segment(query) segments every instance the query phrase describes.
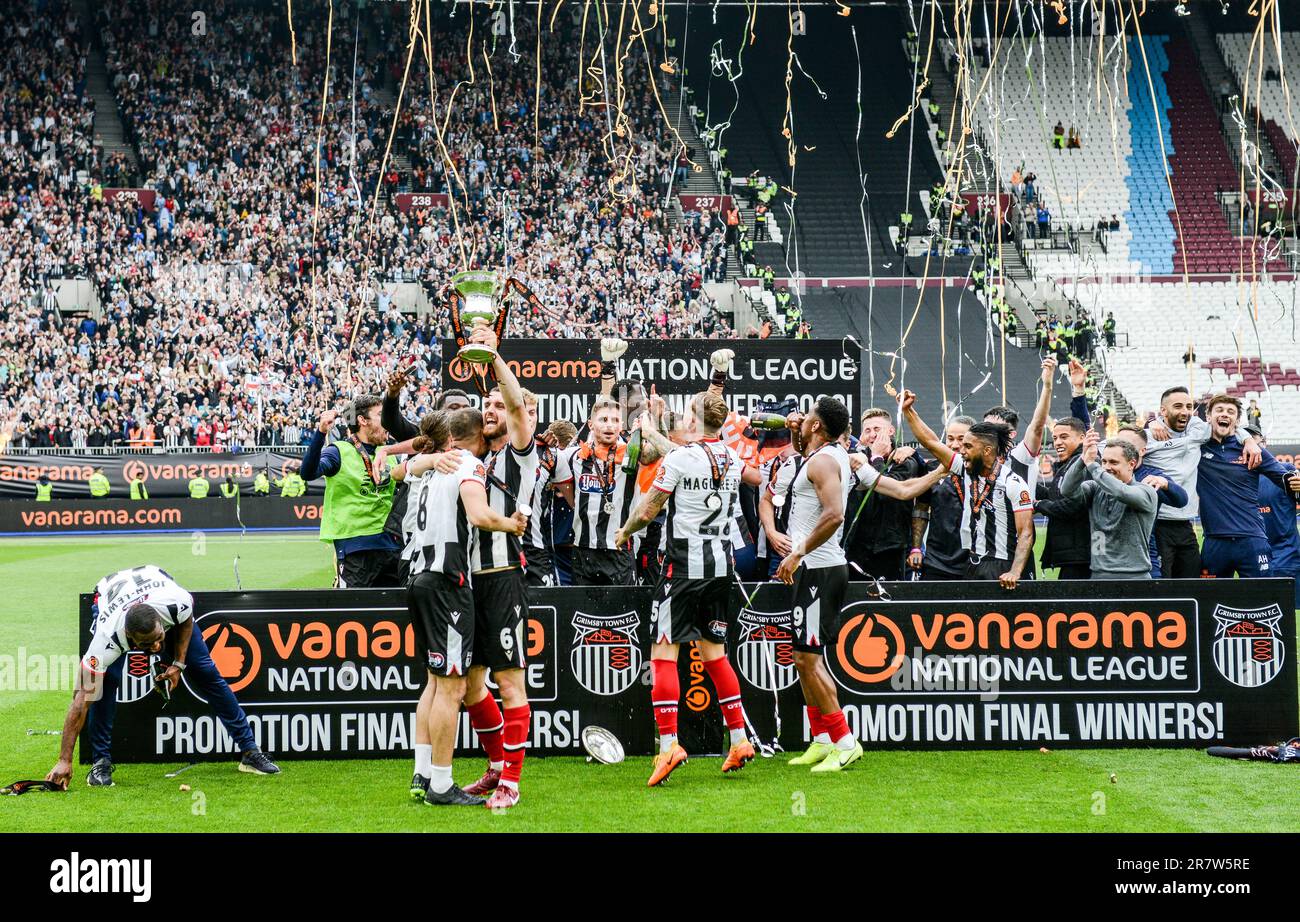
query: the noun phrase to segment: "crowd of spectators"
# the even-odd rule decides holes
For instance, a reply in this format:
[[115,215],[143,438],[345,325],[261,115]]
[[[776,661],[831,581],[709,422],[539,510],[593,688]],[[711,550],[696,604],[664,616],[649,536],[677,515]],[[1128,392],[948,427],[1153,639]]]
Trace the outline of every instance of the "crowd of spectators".
[[[95,7],[93,24],[79,23],[64,0],[30,0],[1,26],[13,50],[0,65],[4,91],[0,199],[0,441],[23,446],[151,445],[232,447],[298,443],[321,411],[346,395],[379,390],[398,358],[413,357],[417,409],[432,404],[438,390],[448,280],[463,267],[506,267],[538,295],[545,309],[514,308],[509,335],[572,338],[598,328],[630,337],[709,337],[731,333],[701,287],[719,261],[724,231],[707,219],[676,224],[663,208],[676,140],[660,118],[645,60],[627,62],[621,84],[579,86],[578,28],[563,17],[544,39],[540,107],[535,92],[533,42],[520,21],[517,58],[486,14],[476,23],[474,83],[466,59],[467,15],[436,23],[433,109],[420,49],[408,79],[388,168],[380,172],[406,49],[406,24],[396,7],[369,10],[360,24],[351,5],[337,5],[329,54],[329,94],[315,158],[327,50],[324,9],[296,10],[292,37],[282,8],[226,0],[212,4],[197,35],[189,6],[170,0],[109,0]],[[86,92],[89,28],[102,44],[113,98],[137,163],[104,152],[94,132],[94,104]],[[103,309],[98,319],[58,312],[49,279],[87,278]],[[398,211],[388,195],[398,189],[451,192],[456,208]],[[423,283],[436,309],[422,321],[396,307],[397,281]],[[123,184],[155,189],[155,208],[103,193]],[[622,108],[603,105],[607,93],[623,97]],[[449,178],[443,144],[455,169]]]

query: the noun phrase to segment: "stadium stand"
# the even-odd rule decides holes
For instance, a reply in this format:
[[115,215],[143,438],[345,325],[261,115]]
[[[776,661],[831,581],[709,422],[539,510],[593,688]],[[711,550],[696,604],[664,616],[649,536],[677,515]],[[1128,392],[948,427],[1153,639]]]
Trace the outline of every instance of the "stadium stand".
[[[915,132],[905,123],[891,139],[884,137],[896,120],[907,111],[914,78],[899,39],[903,21],[897,9],[860,9],[854,12],[852,32],[831,9],[809,8],[806,12],[807,34],[791,39],[797,59],[789,86],[796,152],[792,178],[787,139],[782,133],[786,102],[787,16],[785,9],[759,9],[752,43],[737,57],[735,41],[724,41],[717,51],[701,40],[688,49],[689,78],[697,100],[711,100],[710,123],[724,123],[739,92],[738,107],[722,135],[735,177],[754,173],[774,177],[785,187],[797,186],[796,231],[791,235],[787,196],[782,196],[774,210],[785,237],[785,257],[776,248],[757,254],[761,265],[770,252],[773,267],[797,269],[809,276],[855,276],[900,274],[904,268],[887,230],[905,210],[914,214],[917,228],[925,222],[919,193],[943,177],[919,118]],[[720,35],[743,36],[746,10],[717,10]],[[719,56],[726,58],[733,74],[740,74],[733,90],[723,68],[714,64]],[[694,12],[702,27],[713,18],[709,9]],[[864,67],[860,110],[857,92],[859,59]],[[862,203],[858,153],[865,176],[866,202]],[[910,260],[909,271],[918,271],[922,261]],[[862,207],[871,217],[865,235]]]
[[[326,387],[377,390],[397,354],[415,357],[417,410],[429,407],[435,394],[443,320],[405,315],[393,300],[393,282],[419,280],[442,285],[459,260],[455,220],[441,211],[401,213],[389,199],[403,179],[386,170],[373,223],[370,209],[392,111],[384,108],[383,71],[398,55],[400,30],[364,54],[350,6],[336,12],[329,102],[322,132],[318,214],[313,145],[326,55],[324,10],[303,11],[296,21],[297,68],[283,18],[257,3],[227,3],[199,41],[189,33],[190,7],[168,0],[141,5],[118,1],[95,7],[92,48],[68,5],[30,3],[6,29],[25,38],[23,51],[6,59],[4,74],[18,104],[7,109],[5,156],[11,183],[0,209],[5,224],[4,334],[0,341],[5,436],[17,447],[107,445],[232,447],[297,442],[327,402]],[[473,116],[454,124],[467,250],[473,266],[503,262],[501,190],[519,184],[520,166],[537,154],[538,189],[519,189],[509,208],[511,263],[550,308],[544,313],[516,311],[516,335],[571,336],[612,329],[631,336],[712,336],[730,329],[703,288],[704,247],[720,247],[720,226],[675,224],[653,202],[658,189],[629,183],[611,191],[599,120],[567,117],[574,90],[544,95],[540,151],[520,142],[531,126],[523,76],[533,64],[514,62],[503,42],[495,57],[497,122],[490,117],[492,87],[464,92]],[[84,89],[87,59],[102,54],[118,110],[158,207],[108,199],[101,190],[126,178],[127,163],[100,155],[91,141],[93,110]],[[667,139],[640,134],[654,112],[644,84],[626,109],[627,163],[644,169]],[[91,278],[99,304],[84,317],[62,313],[45,280]],[[574,61],[571,43],[556,43],[555,78]],[[436,67],[464,67],[454,41]],[[410,132],[403,147],[419,155],[427,135]],[[517,132],[502,140],[495,128],[503,123]],[[356,148],[345,142],[356,119]]]
[[[683,214],[672,200],[679,190],[715,192],[718,137],[733,176],[769,175],[784,187],[772,208],[782,242],[758,242],[756,265],[808,276],[966,275],[968,263],[900,259],[889,231],[903,211],[925,215],[922,193],[943,178],[921,118],[884,137],[908,106],[914,80],[902,37],[911,25],[903,8],[855,9],[851,31],[832,10],[811,9],[788,58],[786,10],[761,9],[750,46],[744,9],[670,12],[669,51],[681,54],[681,73],[649,73],[641,60],[578,85],[582,53],[572,15],[560,15],[542,56],[542,91],[536,93],[533,22],[521,16],[465,82],[468,20],[439,7],[432,75],[419,55],[405,75],[406,20],[400,5],[378,5],[360,23],[349,4],[336,10],[320,162],[312,160],[326,56],[323,9],[300,10],[295,43],[280,11],[249,0],[228,0],[199,41],[188,32],[190,9],[178,0],[83,2],[24,0],[0,26],[14,50],[1,63],[4,180],[0,196],[0,440],[18,446],[234,446],[299,443],[335,389],[378,389],[397,355],[415,357],[415,411],[432,405],[442,363],[444,282],[460,264],[507,265],[541,297],[545,311],[515,310],[513,335],[590,338],[602,331],[671,338],[733,335],[718,285],[734,277],[737,253],[716,210]],[[973,56],[972,87],[986,86],[972,113],[980,150],[1018,207],[1045,204],[1053,214],[1050,240],[1020,232],[1026,262],[1040,281],[1058,279],[1097,321],[1111,309],[1130,343],[1109,356],[1113,380],[1137,410],[1151,410],[1156,383],[1187,378],[1180,356],[1194,344],[1197,391],[1226,385],[1267,405],[1274,437],[1300,438],[1292,339],[1275,318],[1291,311],[1293,282],[1261,282],[1258,346],[1235,283],[1193,279],[1192,285],[1099,284],[1095,278],[1252,271],[1253,238],[1235,236],[1221,194],[1240,179],[1190,42],[1168,15],[1142,42],[1052,34],[1021,42],[988,73],[986,48]],[[961,302],[962,330],[938,329],[938,292],[925,289],[909,344],[911,375],[978,380],[993,363],[983,359],[986,312],[968,293]],[[800,287],[802,316],[817,337],[873,339],[878,350],[894,349],[914,303],[893,287],[876,291],[868,330],[866,289],[826,290]],[[1284,169],[1295,171],[1295,146],[1281,83],[1265,79],[1258,104]],[[704,169],[690,170],[660,109],[697,106],[710,127],[731,123],[685,152]],[[1036,352],[1007,345],[1008,399],[1035,372]],[[1250,36],[1226,31],[1216,37],[1230,70],[1244,81]],[[397,207],[398,192],[450,194],[458,208]],[[787,64],[797,160],[792,174],[782,128]],[[61,281],[81,278],[93,303],[68,306]],[[1282,65],[1300,73],[1300,36],[1285,34]],[[144,186],[158,194],[155,207],[104,192]],[[1080,131],[1080,146],[1055,149],[1054,124]],[[1164,137],[1180,219],[1176,222],[1160,151]],[[399,93],[403,101],[385,170],[379,174]],[[692,41],[687,25],[706,24],[721,42]],[[430,106],[431,83],[443,99],[456,87],[452,112]],[[623,95],[623,124],[615,127],[606,92]],[[414,306],[396,293],[414,282],[425,288]],[[797,228],[789,227],[790,188],[797,189]],[[955,286],[944,304],[950,322],[958,306]],[[858,155],[867,191],[864,236]],[[1284,270],[1278,258],[1253,268]]]
[[[1048,36],[1015,50],[997,62],[991,76],[983,52],[975,57],[970,86],[988,88],[974,107],[973,119],[982,140],[981,149],[991,160],[1004,190],[1010,189],[1013,173],[1036,174],[1034,199],[1050,209],[1059,228],[1061,221],[1084,234],[1091,234],[1099,221],[1122,215],[1120,230],[1108,232],[1106,252],[1090,251],[1085,259],[1091,273],[1133,275],[1141,263],[1129,253],[1136,231],[1145,231],[1149,200],[1146,183],[1133,178],[1130,162],[1145,162],[1146,133],[1140,125],[1129,126],[1132,106],[1122,85],[1108,75],[1101,89],[1095,85],[1095,59],[1098,53],[1097,38]],[[1041,249],[1035,246],[1025,253],[1032,267],[1048,276],[1076,273],[1080,264],[1080,254],[1064,249]],[[1056,150],[1052,143],[1056,123],[1079,130],[1081,147]],[[1119,53],[1112,42],[1101,42],[1110,75],[1111,59]],[[1141,217],[1136,229],[1134,211]]]
[[[1188,384],[1198,396],[1227,389],[1244,400],[1256,399],[1264,409],[1264,429],[1273,441],[1300,442],[1300,394],[1295,379],[1296,350],[1292,341],[1290,314],[1295,284],[1262,282],[1254,289],[1249,282],[1205,281],[1186,284],[1180,282],[1079,284],[1076,295],[1085,306],[1114,313],[1119,328],[1128,334],[1129,347],[1113,350],[1108,357],[1109,370],[1119,388],[1140,415],[1157,409],[1162,391],[1173,384]],[[1260,361],[1261,350],[1279,360]],[[1251,313],[1257,309],[1259,319],[1252,324]],[[1193,353],[1192,368],[1185,361]]]

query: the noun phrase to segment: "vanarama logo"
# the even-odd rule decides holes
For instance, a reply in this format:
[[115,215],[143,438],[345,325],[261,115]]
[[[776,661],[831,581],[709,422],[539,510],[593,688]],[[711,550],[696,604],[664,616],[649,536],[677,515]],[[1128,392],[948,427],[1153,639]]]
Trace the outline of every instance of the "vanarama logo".
[[220,622],[202,630],[203,639],[208,643],[210,656],[222,676],[228,683],[232,691],[237,692],[252,682],[261,669],[262,657],[260,645],[251,631],[241,625],[234,623]]
[[837,682],[845,689],[860,693],[875,692],[907,662],[907,651],[914,647],[923,654],[1058,655],[1128,651],[1158,655],[1187,651],[1194,608],[1186,611],[1171,610],[1179,602],[1167,600],[1157,603],[1170,609],[1152,612],[1128,608],[1094,611],[957,611],[938,609],[915,611],[916,603],[854,602],[843,609],[837,643],[826,661]]
[[[595,379],[600,377],[600,361],[571,360],[527,360],[523,361],[507,360],[507,365],[520,381]],[[455,357],[449,364],[447,370],[450,377],[459,382],[468,381],[476,372],[476,367]]]
[[43,475],[52,481],[86,481],[94,472],[93,466],[89,465],[66,464],[56,465],[26,464],[15,462],[0,463],[0,481],[14,481],[37,482]]
[[857,603],[846,608],[832,660],[836,674],[851,682],[871,685],[885,681],[899,669],[905,660],[905,648],[903,634],[893,619],[869,609],[870,603]]
[[188,481],[196,477],[221,480],[228,476],[236,479],[251,478],[254,472],[250,463],[245,461],[233,462],[210,462],[191,464],[168,464],[150,463],[133,459],[126,462],[123,468],[123,480],[128,483],[137,478],[147,482],[168,480],[177,481]]
[[705,668],[703,659],[697,644],[691,643],[688,668],[689,684],[684,696],[688,708],[696,713],[706,711],[712,702],[712,696],[705,682]]
[[357,674],[365,688],[407,690],[402,669],[426,658],[423,652],[417,661],[414,626],[393,621],[387,609],[340,611],[273,611],[269,620],[258,617],[242,618],[253,612],[212,611],[197,618],[214,664],[235,693],[248,688],[253,703],[277,692],[312,695],[337,688],[349,692],[348,682]]

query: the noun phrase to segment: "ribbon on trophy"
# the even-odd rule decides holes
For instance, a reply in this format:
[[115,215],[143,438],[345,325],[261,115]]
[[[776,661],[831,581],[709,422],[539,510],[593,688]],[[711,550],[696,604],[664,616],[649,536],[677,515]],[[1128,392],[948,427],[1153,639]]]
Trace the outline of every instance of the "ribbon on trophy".
[[[509,291],[512,279],[503,285],[494,271],[469,271],[458,273],[452,280],[453,289],[450,295],[450,316],[453,336],[458,347],[457,360],[466,364],[473,373],[472,377],[479,394],[485,397],[496,384],[496,376],[492,368],[496,355],[495,350],[470,342],[469,335],[479,326],[492,326],[499,345],[505,335],[510,309],[509,302],[502,297]],[[528,292],[520,283],[516,283],[523,291]]]

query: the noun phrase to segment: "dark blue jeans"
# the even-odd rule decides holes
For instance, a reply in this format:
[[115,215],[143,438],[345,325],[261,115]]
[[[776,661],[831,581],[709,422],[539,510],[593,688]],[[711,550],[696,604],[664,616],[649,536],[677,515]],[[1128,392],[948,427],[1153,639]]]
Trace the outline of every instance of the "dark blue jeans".
[[[191,636],[186,658],[185,680],[193,690],[207,700],[241,752],[257,748],[254,735],[244,713],[231,689],[214,664],[197,624]],[[105,673],[103,690],[99,699],[91,704],[84,736],[91,748],[93,761],[111,757],[112,730],[117,702],[116,698],[127,656],[121,656]]]

